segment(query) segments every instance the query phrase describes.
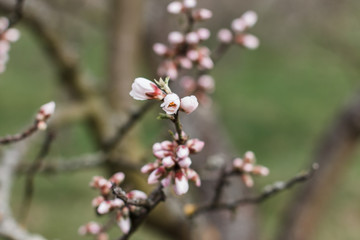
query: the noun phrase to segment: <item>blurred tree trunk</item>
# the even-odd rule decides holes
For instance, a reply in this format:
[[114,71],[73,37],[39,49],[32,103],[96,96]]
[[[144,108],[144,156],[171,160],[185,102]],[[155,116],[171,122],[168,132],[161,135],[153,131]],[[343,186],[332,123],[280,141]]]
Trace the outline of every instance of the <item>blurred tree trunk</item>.
[[278,238],[280,240],[312,240],[320,223],[322,214],[325,210],[332,193],[336,190],[335,186],[343,175],[344,170],[349,166],[349,162],[356,149],[360,134],[360,92],[356,97],[338,116],[328,130],[323,139],[320,143],[315,155],[313,162],[318,162],[320,167],[312,179],[308,182],[303,187],[296,195],[288,208],[284,219],[284,223]]

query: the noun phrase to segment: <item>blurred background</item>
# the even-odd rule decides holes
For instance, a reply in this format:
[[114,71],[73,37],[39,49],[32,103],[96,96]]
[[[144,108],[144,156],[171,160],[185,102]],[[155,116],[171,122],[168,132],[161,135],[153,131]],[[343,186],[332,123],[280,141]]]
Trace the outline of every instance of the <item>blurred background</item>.
[[[261,191],[264,186],[275,181],[288,179],[308,166],[326,133],[343,110],[358,94],[360,70],[360,14],[360,2],[353,0],[338,1],[334,0],[302,1],[274,0],[269,1],[201,0],[198,5],[213,11],[214,18],[202,25],[212,30],[212,36],[208,43],[211,48],[215,46],[217,29],[229,27],[232,20],[248,10],[255,10],[260,18],[251,33],[259,37],[261,43],[259,48],[253,51],[234,46],[217,65],[212,73],[216,81],[216,90],[213,96],[214,108],[235,150],[232,156],[241,156],[247,150],[254,150],[259,164],[269,167],[271,173],[268,177],[255,179],[255,192]],[[6,72],[0,76],[0,136],[15,133],[29,125],[38,107],[54,99],[60,108],[69,106],[69,97],[65,94],[58,80],[59,73],[49,57],[42,41],[25,19],[16,26],[21,30],[21,39],[12,46]],[[37,14],[50,9],[57,15],[43,14],[52,22],[50,27],[61,41],[65,41],[79,56],[79,66],[92,76],[92,83],[105,95],[109,73],[109,48],[111,20],[108,16],[111,11],[111,1],[81,0],[57,0],[45,1],[25,0],[25,11],[39,10]],[[76,232],[79,226],[91,220],[98,220],[90,204],[91,199],[96,196],[96,192],[87,187],[92,176],[106,174],[102,167],[82,171],[57,174],[36,175],[34,197],[28,219],[28,227],[31,231],[40,233],[49,239],[80,239]],[[319,221],[312,239],[323,240],[347,239],[352,240],[359,239],[360,209],[358,202],[360,195],[358,187],[360,163],[352,160],[359,158],[359,152],[354,149],[354,153],[343,161],[332,182],[321,212]],[[129,76],[126,92],[130,91],[130,85],[135,77],[142,76],[151,79],[156,77],[152,59],[159,61],[151,51],[151,45],[157,41],[166,42],[167,29],[177,29],[177,17],[166,13],[165,8],[169,1],[154,1],[138,2],[138,19],[141,33],[138,37],[137,60],[135,67],[131,61],[122,63],[127,67],[134,68],[134,74]],[[64,159],[98,151],[97,143],[91,135],[85,121],[79,120],[62,126],[57,132],[49,155],[50,159]],[[275,239],[283,223],[283,216],[298,187],[271,198],[259,206],[259,239]],[[140,144],[147,152],[155,141],[163,140],[162,122],[154,119],[160,109],[152,109],[138,125],[133,133],[141,140]],[[15,182],[12,200],[14,216],[19,214],[24,185],[24,177],[19,175]],[[133,239],[171,239],[149,227],[143,226]],[[35,140],[33,151],[26,161],[31,161],[40,147],[42,140]],[[138,106],[129,96],[123,96],[132,108]],[[128,24],[131,28],[137,23],[128,18]],[[114,236],[119,235],[118,229],[114,229]],[[8,9],[3,7],[3,13],[7,15]],[[122,35],[132,34],[125,31]],[[7,4],[12,1],[1,1]]]

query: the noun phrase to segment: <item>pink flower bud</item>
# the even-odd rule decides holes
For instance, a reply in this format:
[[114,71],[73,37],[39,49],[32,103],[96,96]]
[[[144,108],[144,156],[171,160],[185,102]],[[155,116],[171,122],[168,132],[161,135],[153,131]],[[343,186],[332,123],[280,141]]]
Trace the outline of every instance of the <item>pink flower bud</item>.
[[214,66],[214,64],[211,58],[207,56],[202,58],[199,61],[200,66],[205,69],[212,69]]
[[172,31],[174,32],[170,32],[168,36],[168,40],[170,44],[177,45],[184,42],[185,39],[182,33],[177,31]]
[[96,240],[109,240],[109,237],[107,233],[101,232],[103,233],[99,233],[97,236]]
[[148,178],[148,184],[153,184],[158,182],[160,177],[161,178],[164,175],[166,171],[164,167],[160,167],[156,169],[152,172],[150,174]]
[[242,167],[242,170],[246,172],[252,172],[254,168],[254,165],[250,163],[244,163]]
[[178,57],[177,59],[181,67],[185,69],[191,69],[193,65],[191,60],[186,57]]
[[105,200],[103,196],[99,196],[95,198],[92,200],[92,205],[93,207],[97,207]]
[[191,32],[187,34],[185,38],[187,43],[190,44],[194,44],[194,45],[199,43],[200,40],[198,34],[195,32]]
[[187,168],[186,171],[187,179],[192,180],[190,181],[194,181],[195,185],[198,187],[202,186],[201,185],[201,180],[198,174],[197,173],[197,172],[190,168]]
[[[41,106],[39,112],[38,117],[38,120],[43,120],[45,119],[54,113],[55,109],[55,102],[51,101],[53,102],[50,102]],[[39,116],[40,115],[42,115],[42,117]],[[39,119],[40,118],[42,119]]]
[[175,163],[172,157],[171,156],[167,156],[169,157],[166,157],[162,159],[162,163],[165,168],[170,168],[174,166],[175,164]]
[[201,9],[194,11],[193,16],[194,19],[198,21],[204,21],[210,19],[212,16],[212,12],[210,10],[202,8],[203,9]]
[[37,124],[37,127],[38,129],[43,131],[47,129],[47,123],[43,121],[39,121]]
[[122,212],[117,214],[117,223],[119,227],[122,231],[122,232],[126,234],[130,231],[131,227],[131,221],[129,216],[129,212],[128,208],[123,208]]
[[110,203],[111,209],[118,208],[120,208],[124,206],[125,205],[123,201],[121,199],[117,198],[114,198],[116,199],[110,201]]
[[0,31],[4,31],[7,27],[8,29],[9,23],[9,22],[8,18],[2,17],[0,19]]
[[199,55],[200,56],[198,51],[193,49],[191,51],[190,49],[187,53],[187,56],[190,60],[195,61],[197,61],[199,59]]
[[171,93],[165,96],[164,101],[161,105],[162,109],[168,114],[175,114],[178,110],[180,106],[180,100],[177,94],[173,93]]
[[184,7],[182,3],[178,1],[173,1],[175,2],[171,2],[167,7],[167,11],[172,14],[177,14],[181,13],[181,12],[183,8]]
[[12,28],[11,28],[7,30],[3,35],[4,38],[10,42],[16,42],[20,37],[20,31],[16,29]]
[[189,9],[193,8],[197,5],[197,1],[195,0],[183,0],[183,4],[185,8]]
[[242,174],[241,177],[242,181],[244,182],[245,186],[249,187],[253,187],[254,183],[252,177],[248,174]]
[[191,153],[197,153],[201,151],[202,151],[203,148],[205,144],[204,142],[196,138],[195,139],[191,139],[186,142],[188,143],[186,143]]
[[172,177],[173,176],[169,173],[167,177],[166,177],[161,180],[161,185],[164,187],[168,187],[171,183]]
[[153,152],[155,152],[163,149],[162,148],[162,147],[160,143],[156,143],[152,145],[154,146],[152,148]]
[[134,98],[136,100],[140,100],[157,99],[161,100],[163,99],[165,95],[161,90],[161,89],[156,86],[156,84],[147,79],[143,78],[136,78],[133,84],[132,85],[132,89],[130,93],[130,96]]
[[173,150],[174,146],[173,142],[166,140],[161,142],[161,146],[163,150],[167,150],[168,151]]
[[242,159],[240,158],[236,158],[232,161],[234,162],[232,163],[234,168],[238,170],[242,170],[243,163],[244,163]]
[[101,230],[101,226],[98,223],[94,222],[90,222],[80,227],[78,231],[79,234],[82,235],[89,234],[87,233],[94,235],[99,234]]
[[134,190],[130,191],[128,194],[127,192],[127,197],[130,199],[147,199],[147,195],[143,192],[138,190]]
[[232,21],[231,27],[233,31],[240,33],[244,31],[247,27],[247,23],[241,18],[237,18]]
[[178,72],[176,64],[171,60],[167,60],[163,62],[162,62],[159,67],[158,70],[158,74],[161,76],[167,77],[167,76],[174,80],[177,78],[178,74]]
[[181,99],[181,110],[187,113],[188,114],[192,113],[197,108],[199,104],[196,97],[193,94],[192,96],[188,96]]
[[185,76],[180,79],[180,84],[183,89],[187,92],[193,92],[196,88],[196,83],[194,79],[192,77],[188,76]]
[[177,195],[181,195],[186,193],[187,192],[189,188],[188,181],[185,175],[182,171],[179,171],[175,173],[175,181],[174,190]]
[[155,43],[153,46],[153,50],[156,54],[160,56],[164,56],[168,51],[168,50],[167,46],[161,43]]
[[269,169],[267,167],[261,166],[255,166],[253,170],[253,174],[255,174],[263,176],[267,176],[269,173]]
[[97,211],[100,214],[105,214],[109,212],[111,207],[111,202],[109,201],[102,201],[104,202],[100,202],[102,203],[98,206]]
[[205,41],[205,40],[209,39],[211,33],[210,32],[207,28],[199,28],[197,31],[198,36],[201,41]]
[[245,163],[249,163],[254,164],[256,160],[255,161],[255,156],[254,152],[250,151],[247,151],[244,155],[244,159]]
[[118,185],[123,182],[123,181],[125,178],[125,174],[121,172],[117,172],[119,173],[116,173],[108,180]]
[[260,43],[258,38],[255,36],[250,34],[246,34],[241,37],[241,44],[245,47],[252,50],[258,48]]
[[181,159],[178,161],[178,163],[181,168],[189,168],[192,163],[191,159],[188,157]]
[[149,163],[145,165],[141,168],[141,172],[147,174],[153,171],[160,166],[159,165],[158,163]]
[[190,152],[188,147],[184,145],[179,145],[176,151],[176,153],[177,157],[181,159],[184,158],[188,157]]
[[215,82],[212,76],[208,75],[201,75],[198,79],[198,86],[207,92],[211,93],[212,92],[214,91],[215,86]]
[[223,29],[219,30],[219,31],[217,36],[219,41],[223,43],[227,44],[231,43],[233,39],[233,35],[231,31],[227,29]]
[[253,11],[248,11],[244,13],[241,17],[243,19],[247,26],[249,28],[253,27],[256,23],[258,18],[257,14]]

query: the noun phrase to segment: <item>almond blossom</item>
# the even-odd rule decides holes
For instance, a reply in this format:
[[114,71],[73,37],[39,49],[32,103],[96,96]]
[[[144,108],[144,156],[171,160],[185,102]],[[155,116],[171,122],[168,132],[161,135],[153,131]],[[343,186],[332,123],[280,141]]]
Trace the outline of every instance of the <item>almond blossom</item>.
[[188,180],[194,181],[197,187],[201,185],[200,177],[190,166],[192,162],[189,155],[200,152],[204,146],[204,142],[197,139],[189,139],[183,144],[179,144],[175,141],[164,141],[160,143],[155,143],[153,146],[153,153],[156,158],[155,162],[146,164],[141,168],[141,172],[149,174],[148,181],[149,184],[154,184],[160,182],[164,188],[165,187],[172,185],[175,193],[179,195],[185,194],[189,190]]
[[192,95],[193,96],[188,96],[181,99],[181,110],[187,113],[188,114],[192,112],[197,108],[199,104],[197,100],[196,96]]
[[254,183],[253,182],[251,175],[255,175],[266,176],[269,174],[269,169],[263,166],[259,165],[255,165],[255,161],[256,162],[254,153],[251,151],[247,151],[249,152],[246,152],[243,158],[235,158],[233,161],[233,167],[234,171],[237,171],[241,173],[241,177],[244,183],[247,187],[252,187]]
[[163,91],[158,87],[157,88],[156,84],[149,80],[144,78],[136,78],[133,84],[132,85],[132,89],[130,93],[130,96],[137,100],[141,100],[156,99],[161,100],[163,99],[165,95]]

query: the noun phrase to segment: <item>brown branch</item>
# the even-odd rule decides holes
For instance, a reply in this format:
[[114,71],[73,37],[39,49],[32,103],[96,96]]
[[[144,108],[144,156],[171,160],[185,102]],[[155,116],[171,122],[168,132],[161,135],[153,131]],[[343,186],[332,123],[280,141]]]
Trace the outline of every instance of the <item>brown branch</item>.
[[165,195],[163,191],[163,188],[160,184],[149,196],[147,200],[148,204],[147,208],[144,208],[139,214],[135,215],[131,215],[132,224],[129,233],[125,234],[117,240],[126,240],[130,238],[130,237],[138,228],[144,221],[150,213],[157,205],[163,201],[165,201]]
[[[239,199],[231,202],[219,203],[213,201],[209,204],[201,206],[194,208],[196,209],[187,216],[189,217],[193,217],[202,213],[211,211],[224,210],[228,210],[233,211],[238,207],[242,205],[249,204],[256,204],[261,203],[266,200],[285,190],[289,189],[298,184],[308,180],[312,177],[315,171],[319,168],[318,164],[314,163],[308,171],[301,173],[296,176],[285,182],[276,182],[270,186],[266,187],[262,193],[257,196],[253,197],[248,197]],[[224,174],[222,174],[220,179],[224,179],[226,178]],[[221,183],[224,180],[220,180]]]
[[134,206],[143,207],[147,209],[151,206],[151,205],[148,199],[130,199],[126,196],[126,192],[124,191],[119,187],[115,185],[113,185],[112,188],[113,194],[118,198],[124,201],[125,204],[134,205]]
[[38,130],[38,125],[39,121],[36,120],[30,127],[21,133],[20,133],[13,135],[0,138],[0,145],[2,145],[14,143],[22,140],[30,136]]
[[34,178],[36,174],[39,170],[44,159],[46,157],[50,150],[50,148],[55,136],[53,132],[48,132],[45,138],[41,149],[38,155],[35,159],[33,163],[29,168],[26,175],[25,180],[25,185],[22,202],[20,210],[20,217],[19,217],[21,225],[26,225],[26,219],[28,215],[32,200],[34,189]]

